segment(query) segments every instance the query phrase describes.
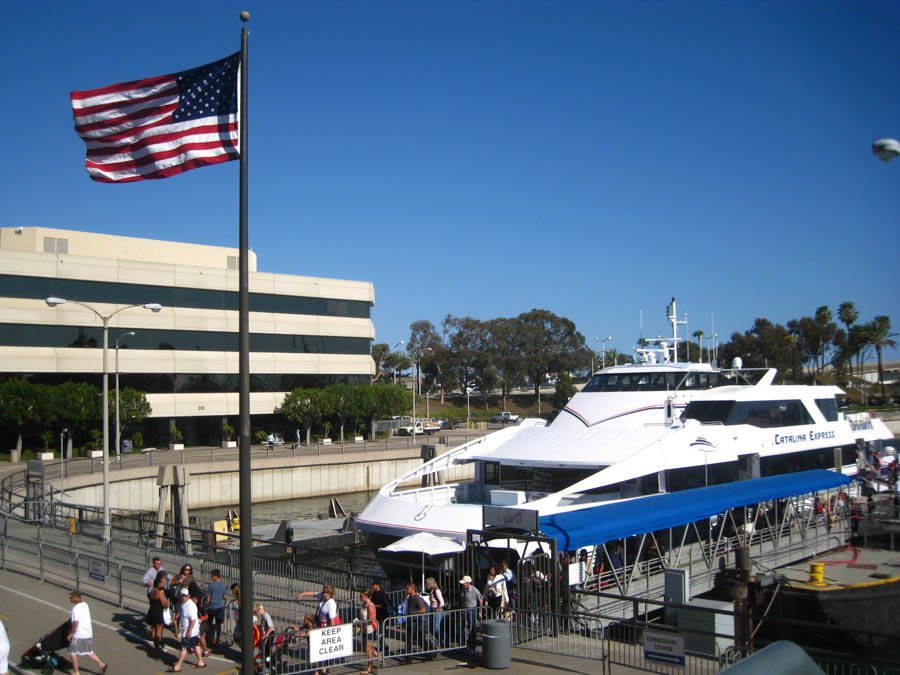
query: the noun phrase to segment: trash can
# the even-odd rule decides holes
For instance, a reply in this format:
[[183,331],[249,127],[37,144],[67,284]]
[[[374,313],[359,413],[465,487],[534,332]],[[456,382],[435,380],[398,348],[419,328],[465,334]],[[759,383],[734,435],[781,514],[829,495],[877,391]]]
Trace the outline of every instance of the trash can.
[[124,452],[131,452],[132,450],[132,441],[128,439],[122,439],[122,446],[121,450]]
[[495,669],[508,668],[511,662],[511,642],[510,623],[501,619],[485,620],[482,625],[483,654],[482,665],[487,668]]

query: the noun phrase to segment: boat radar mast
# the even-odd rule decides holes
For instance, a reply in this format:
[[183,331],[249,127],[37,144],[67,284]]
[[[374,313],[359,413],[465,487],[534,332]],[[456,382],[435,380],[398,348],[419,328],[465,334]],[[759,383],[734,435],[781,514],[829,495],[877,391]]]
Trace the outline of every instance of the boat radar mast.
[[677,318],[676,302],[673,296],[671,303],[666,306],[666,318],[672,326],[673,334],[671,338],[661,337],[642,339],[641,346],[635,349],[637,362],[650,365],[661,363],[672,363],[677,362],[677,344],[681,340],[678,336],[678,325],[687,325],[687,315],[682,321]]

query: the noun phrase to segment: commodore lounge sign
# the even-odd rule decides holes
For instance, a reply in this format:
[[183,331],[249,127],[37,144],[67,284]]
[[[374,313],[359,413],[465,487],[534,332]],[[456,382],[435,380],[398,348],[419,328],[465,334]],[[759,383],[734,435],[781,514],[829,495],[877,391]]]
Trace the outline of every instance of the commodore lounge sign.
[[644,660],[684,667],[685,663],[684,642],[683,636],[673,633],[647,630],[644,634]]
[[310,662],[317,663],[322,661],[353,656],[353,624],[343,624],[319,629],[311,630],[309,634],[310,652]]

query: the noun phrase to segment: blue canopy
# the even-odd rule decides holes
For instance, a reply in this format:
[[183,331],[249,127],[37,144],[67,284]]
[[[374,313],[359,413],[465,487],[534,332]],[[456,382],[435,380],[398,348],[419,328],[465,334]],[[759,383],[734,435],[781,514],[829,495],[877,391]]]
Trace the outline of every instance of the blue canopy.
[[743,481],[644,497],[540,517],[539,526],[542,533],[557,540],[559,550],[574,550],[580,547],[599,544],[626,537],[670,528],[701,520],[732,508],[801,494],[805,494],[849,484],[850,479],[842,474],[827,470],[814,470]]

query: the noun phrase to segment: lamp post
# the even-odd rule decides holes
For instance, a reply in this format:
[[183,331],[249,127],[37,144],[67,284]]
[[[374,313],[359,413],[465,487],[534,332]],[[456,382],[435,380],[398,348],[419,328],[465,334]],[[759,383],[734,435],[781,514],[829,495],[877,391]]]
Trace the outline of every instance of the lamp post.
[[602,361],[601,369],[605,368],[605,348],[604,346],[606,342],[612,339],[610,335],[605,338],[599,340],[601,344],[601,363]]
[[121,445],[119,395],[119,342],[122,338],[136,335],[135,331],[128,331],[118,336],[115,341],[115,406],[116,420],[115,418],[116,438],[116,451],[117,461],[121,464],[121,457],[120,453]]
[[111,537],[110,524],[108,466],[108,447],[109,443],[108,416],[108,325],[111,318],[124,310],[136,307],[142,307],[157,313],[163,308],[159,303],[133,304],[122,307],[108,315],[104,315],[89,305],[76,301],[70,301],[57,297],[48,297],[44,300],[48,306],[53,307],[71,302],[92,311],[103,323],[103,375],[102,379],[103,453],[103,540],[108,543]]

